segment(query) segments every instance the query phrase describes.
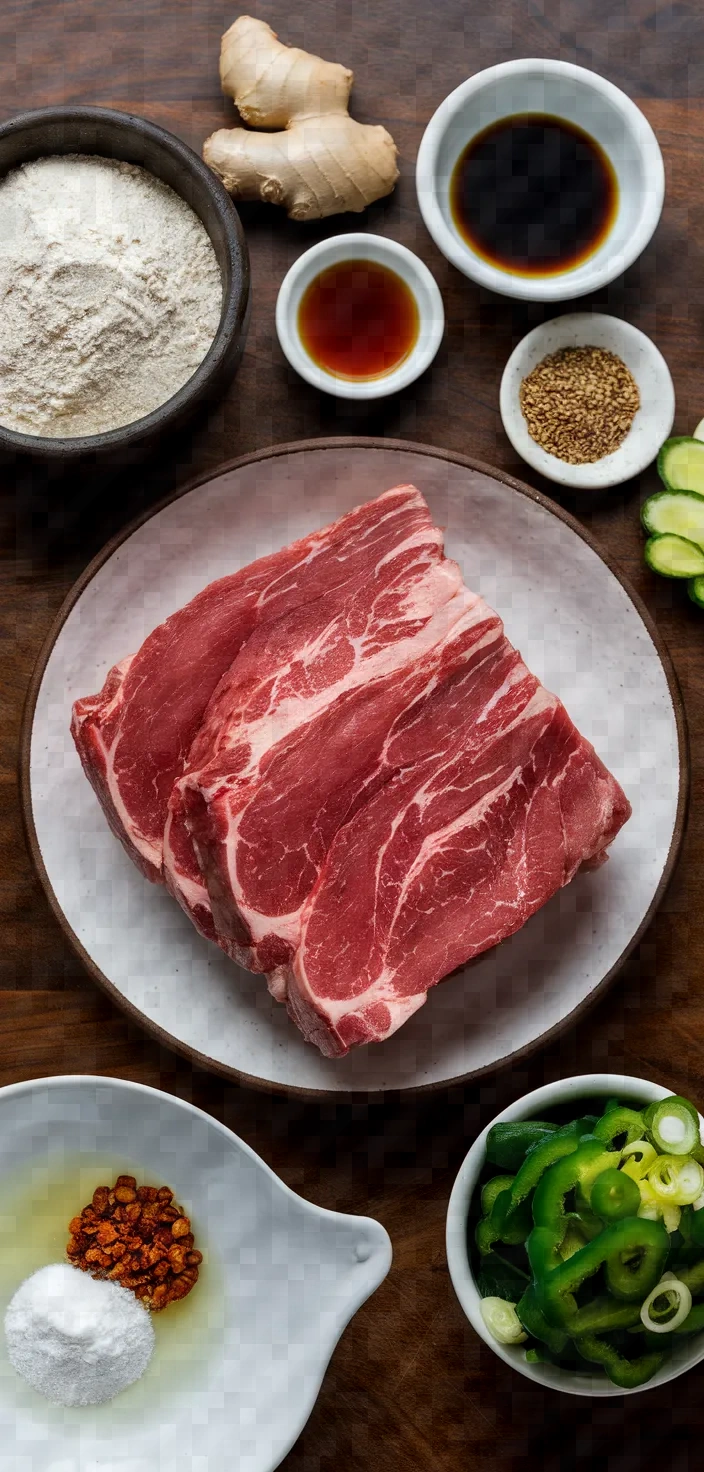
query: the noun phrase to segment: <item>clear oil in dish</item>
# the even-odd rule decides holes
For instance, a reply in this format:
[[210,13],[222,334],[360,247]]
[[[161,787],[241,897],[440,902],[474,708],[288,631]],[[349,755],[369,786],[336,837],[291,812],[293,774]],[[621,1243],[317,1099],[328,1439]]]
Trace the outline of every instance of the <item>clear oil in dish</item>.
[[560,117],[529,112],[498,120],[471,139],[455,165],[450,182],[451,216],[460,235],[481,258],[502,270],[527,277],[550,276],[576,267],[590,257],[605,240],[615,220],[618,204],[618,187],[614,169],[603,149],[587,132]]
[[[147,1178],[139,1165],[121,1158],[94,1157],[86,1153],[77,1156],[59,1155],[42,1167],[35,1162],[4,1179],[0,1196],[0,1393],[10,1396],[23,1385],[3,1351],[2,1323],[7,1305],[22,1281],[47,1264],[67,1261],[68,1223],[90,1200],[97,1185],[112,1184],[120,1173],[135,1174],[140,1184]],[[153,1357],[143,1377],[111,1401],[99,1406],[58,1408],[42,1400],[43,1412],[48,1419],[110,1417],[140,1412],[168,1403],[168,1396],[181,1396],[207,1379],[209,1357],[221,1338],[223,1319],[223,1292],[221,1275],[199,1231],[198,1202],[192,1203],[197,1247],[205,1253],[198,1280],[189,1296],[152,1315],[156,1339]],[[148,1184],[173,1184],[149,1175]],[[187,1210],[192,1204],[184,1201],[180,1202]]]
[[341,262],[322,271],[308,286],[302,296],[298,312],[298,330],[303,346],[316,365],[336,377],[361,381],[381,377],[396,369],[413,351],[419,336],[419,313],[415,296],[404,280],[394,271],[375,262],[360,259]]

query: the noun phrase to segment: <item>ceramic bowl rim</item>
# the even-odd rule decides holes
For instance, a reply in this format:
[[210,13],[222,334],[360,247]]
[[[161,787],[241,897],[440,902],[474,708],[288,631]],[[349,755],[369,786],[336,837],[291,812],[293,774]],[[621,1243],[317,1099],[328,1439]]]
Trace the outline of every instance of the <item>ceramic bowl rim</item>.
[[352,1213],[342,1212],[319,1206],[293,1190],[246,1141],[228,1126],[202,1108],[165,1089],[107,1074],[97,1075],[79,1074],[59,1074],[25,1080],[0,1086],[0,1101],[7,1097],[68,1086],[87,1087],[91,1089],[110,1088],[129,1093],[144,1095],[155,1100],[166,1101],[189,1115],[194,1115],[230,1141],[234,1141],[239,1149],[259,1166],[287,1197],[294,1200],[310,1215],[333,1221],[343,1217],[372,1225],[378,1233],[380,1244],[385,1242],[388,1251],[391,1247],[391,1241],[388,1233],[381,1223],[374,1218]]
[[[446,96],[429,120],[421,140],[416,166],[416,195],[425,226],[444,256],[469,278],[499,294],[522,300],[553,302],[570,299],[596,291],[622,274],[636,261],[653,235],[661,215],[665,189],[664,163],[656,134],[642,111],[623,90],[591,69],[554,59],[531,57],[503,62],[475,73]],[[578,267],[550,278],[523,277],[499,270],[477,256],[448,228],[438,203],[438,153],[449,127],[463,111],[469,99],[505,78],[531,75],[538,67],[543,75],[578,82],[609,102],[636,144],[648,185],[642,192],[639,219],[624,248],[617,253],[606,250],[600,265],[579,285],[575,282]]]
[[[63,124],[76,126],[105,123],[129,137],[145,138],[170,156],[184,178],[196,178],[209,194],[223,229],[232,277],[228,291],[219,266],[224,294],[218,327],[209,349],[191,377],[175,393],[148,414],[105,432],[82,436],[40,436],[13,430],[0,422],[0,450],[32,454],[44,460],[73,460],[93,453],[127,449],[157,435],[182,418],[206,396],[211,385],[226,371],[226,364],[236,342],[246,334],[250,305],[250,269],[248,249],[239,216],[222,182],[180,137],[135,113],[112,108],[65,105],[25,110],[0,124],[0,140],[16,137],[41,125]],[[4,168],[2,176],[25,161],[20,156]],[[54,144],[46,146],[48,155],[62,152]]]
[[[280,286],[276,306],[276,328],[280,346],[291,367],[312,386],[335,397],[356,401],[379,399],[401,391],[415,381],[432,363],[442,342],[445,324],[443,301],[437,282],[424,262],[408,248],[389,237],[358,231],[329,237],[311,247],[293,263]],[[420,337],[406,358],[394,369],[378,377],[351,381],[336,377],[314,363],[302,345],[297,325],[297,311],[303,291],[317,272],[313,271],[349,259],[359,259],[359,252],[372,251],[378,260],[400,275],[414,295],[426,341],[422,343]],[[429,301],[430,311],[424,305],[420,293]]]
[[[663,443],[671,433],[675,415],[675,393],[671,373],[663,355],[649,336],[630,322],[606,313],[584,311],[564,314],[537,325],[516,344],[507,361],[502,374],[499,393],[500,416],[505,433],[521,459],[549,480],[578,491],[609,489],[639,475],[656,457]],[[598,461],[576,464],[565,462],[543,450],[528,434],[512,379],[520,362],[545,340],[545,352],[559,350],[556,343],[550,349],[546,343],[553,332],[575,335],[578,345],[588,345],[594,322],[613,336],[611,350],[618,354],[619,345],[627,338],[647,358],[658,381],[658,403],[662,418],[644,420],[630,431],[616,451]],[[634,433],[640,434],[643,451],[624,469]]]
[[[453,1185],[446,1217],[446,1254],[453,1288],[465,1316],[486,1345],[512,1369],[546,1390],[589,1398],[607,1398],[630,1395],[657,1388],[687,1372],[704,1359],[704,1332],[699,1336],[700,1346],[696,1360],[689,1365],[673,1367],[667,1363],[645,1384],[629,1390],[614,1385],[607,1379],[588,1390],[576,1386],[570,1372],[557,1367],[528,1364],[520,1346],[514,1348],[498,1343],[489,1332],[480,1314],[480,1296],[477,1289],[467,1247],[466,1225],[472,1197],[484,1163],[486,1139],[490,1128],[498,1122],[510,1122],[542,1116],[542,1111],[571,1100],[613,1096],[636,1100],[641,1097],[653,1101],[668,1097],[674,1090],[635,1076],[596,1072],[572,1076],[541,1086],[518,1098],[499,1112],[479,1134],[466,1154]],[[546,1379],[546,1369],[560,1381],[556,1384]]]

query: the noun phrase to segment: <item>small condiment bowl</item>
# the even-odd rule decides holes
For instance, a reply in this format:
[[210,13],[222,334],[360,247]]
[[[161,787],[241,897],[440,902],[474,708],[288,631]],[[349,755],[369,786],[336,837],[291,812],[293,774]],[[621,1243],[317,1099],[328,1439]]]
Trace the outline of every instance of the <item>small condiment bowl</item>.
[[[309,383],[328,394],[351,400],[369,400],[381,398],[400,391],[415,381],[431,364],[441,343],[444,331],[444,308],[439,288],[426,265],[407,248],[388,238],[360,232],[333,237],[314,246],[298,258],[285,277],[278,295],[276,310],[276,328],[281,347],[290,365]],[[368,378],[352,379],[336,375],[321,367],[306,350],[299,328],[299,310],[304,292],[321,272],[340,263],[359,260],[381,265],[396,273],[404,282],[414,296],[418,311],[419,329],[416,343],[398,366],[383,374]]]
[[[660,218],[664,195],[664,170],[660,149],[652,128],[636,105],[613,84],[590,70],[557,60],[521,59],[502,63],[475,74],[446,97],[427,125],[418,154],[416,177],[418,201],[427,229],[444,255],[465,275],[495,292],[522,299],[550,302],[573,298],[595,290],[622,274],[639,256],[650,239]],[[619,196],[614,222],[595,252],[571,268],[544,276],[526,276],[502,269],[483,259],[462,237],[453,219],[450,203],[450,185],[454,167],[472,137],[500,119],[527,113],[554,115],[580,127],[601,146],[615,170]]]
[[[539,325],[520,341],[509,358],[503,373],[500,389],[500,412],[505,432],[518,454],[537,471],[550,480],[576,490],[598,490],[619,484],[642,472],[654,459],[672,427],[675,409],[674,388],[668,366],[656,346],[644,333],[625,321],[603,314],[585,312],[564,315]],[[613,352],[626,364],[638,386],[641,402],[630,429],[618,449],[594,462],[570,464],[545,451],[531,437],[521,409],[519,396],[522,381],[545,357],[565,347],[595,346]]]
[[193,1472],[193,1468],[237,1468],[239,1472],[274,1472],[298,1437],[313,1408],[330,1357],[350,1318],[383,1281],[391,1264],[391,1245],[384,1227],[373,1219],[323,1209],[297,1195],[232,1131],[186,1101],[137,1083],[114,1078],[76,1075],[32,1080],[0,1089],[0,1190],[3,1206],[3,1253],[0,1265],[0,1321],[19,1283],[11,1250],[17,1236],[23,1278],[47,1263],[64,1259],[69,1220],[91,1197],[96,1182],[110,1184],[118,1173],[134,1174],[140,1184],[167,1184],[189,1216],[204,1264],[192,1294],[155,1315],[155,1352],[144,1377],[112,1401],[69,1413],[47,1402],[18,1377],[0,1351],[0,1438],[4,1466],[42,1472],[83,1472],[99,1468],[106,1472]]
[[81,154],[101,156],[138,165],[170,186],[195,212],[209,236],[220,270],[223,294],[220,321],[213,342],[195,372],[179,390],[151,412],[135,420],[102,433],[77,437],[54,437],[21,433],[0,424],[0,449],[64,462],[97,455],[117,455],[137,449],[177,428],[201,406],[214,404],[239,365],[244,347],[250,315],[250,271],[248,251],[239,216],[221,182],[186,143],[159,126],[132,114],[96,107],[56,107],[25,112],[0,125],[0,177],[28,161],[53,155]]
[[485,1163],[486,1140],[490,1127],[495,1123],[547,1118],[548,1112],[560,1108],[566,1119],[578,1116],[582,1102],[617,1097],[620,1102],[640,1108],[676,1091],[639,1078],[602,1073],[594,1073],[560,1080],[527,1094],[502,1111],[480,1134],[466,1156],[455,1181],[448,1208],[446,1224],[446,1252],[452,1284],[466,1317],[484,1342],[509,1366],[540,1386],[569,1394],[605,1398],[636,1394],[639,1390],[652,1390],[672,1380],[704,1360],[704,1333],[682,1339],[665,1363],[645,1385],[629,1390],[616,1386],[603,1374],[591,1373],[586,1361],[583,1372],[573,1372],[555,1365],[526,1362],[524,1345],[511,1346],[499,1343],[488,1330],[481,1315],[481,1297],[475,1281],[468,1241],[468,1219],[473,1197]]

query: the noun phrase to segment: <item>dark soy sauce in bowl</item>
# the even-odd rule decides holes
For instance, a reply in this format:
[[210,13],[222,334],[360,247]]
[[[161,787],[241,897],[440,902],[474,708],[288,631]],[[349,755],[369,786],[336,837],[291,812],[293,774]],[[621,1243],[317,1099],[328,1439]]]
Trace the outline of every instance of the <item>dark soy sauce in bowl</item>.
[[472,138],[455,165],[450,182],[450,204],[453,221],[461,237],[482,258],[499,269],[523,276],[547,276],[574,268],[595,252],[605,239],[614,222],[618,201],[618,188],[614,169],[601,147],[585,131],[563,119],[543,114],[526,113],[500,119]]
[[322,271],[308,286],[302,296],[298,312],[298,331],[303,346],[317,366],[338,377],[355,380],[376,378],[391,372],[409,356],[416,344],[419,332],[419,313],[415,296],[404,280],[387,266],[360,259],[340,262]]

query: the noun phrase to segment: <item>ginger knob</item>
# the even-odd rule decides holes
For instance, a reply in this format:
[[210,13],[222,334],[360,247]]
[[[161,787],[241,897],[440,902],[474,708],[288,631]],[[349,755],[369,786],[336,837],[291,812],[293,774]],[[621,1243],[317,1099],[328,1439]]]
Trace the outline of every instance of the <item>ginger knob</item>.
[[358,212],[392,190],[398,177],[395,143],[384,127],[359,124],[348,115],[348,101],[354,75],[347,68],[321,59],[299,49],[283,45],[265,22],[242,15],[222,37],[220,73],[223,90],[232,96],[242,119],[252,127],[280,130],[260,133],[243,128],[218,130],[205,141],[203,159],[218,174],[233,197],[244,200],[261,200],[285,206],[290,218],[300,220],[315,219],[346,211]]

